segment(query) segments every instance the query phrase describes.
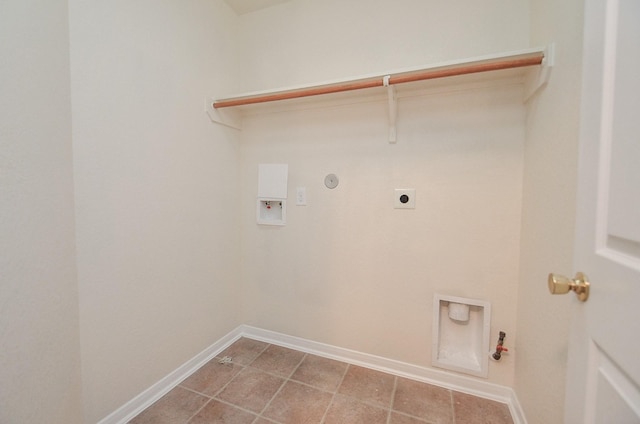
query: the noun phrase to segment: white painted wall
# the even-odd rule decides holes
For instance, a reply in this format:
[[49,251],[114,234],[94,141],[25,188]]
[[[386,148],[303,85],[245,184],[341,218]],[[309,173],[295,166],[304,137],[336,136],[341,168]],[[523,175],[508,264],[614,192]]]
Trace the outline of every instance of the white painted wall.
[[6,424],[37,423],[65,424],[81,422],[81,404],[77,278],[75,270],[75,257],[70,95],[69,88],[69,44],[67,2],[63,0],[7,0],[0,3],[0,156],[0,422]]
[[97,422],[240,324],[238,296],[239,226],[237,205],[239,184],[237,132],[211,123],[204,111],[204,98],[236,84],[236,16],[222,0],[88,2],[70,0],[70,10],[74,156],[82,358],[85,422]]
[[516,390],[530,423],[562,423],[563,419],[567,352],[572,308],[577,306],[575,300],[562,296],[552,296],[548,293],[546,278],[549,271],[573,276],[573,253],[576,177],[579,130],[580,88],[582,51],[583,2],[579,0],[559,2],[547,0],[532,2],[531,13],[532,42],[541,44],[556,41],[556,62],[549,83],[528,105],[523,202],[521,265],[518,310],[518,357],[516,363]]
[[[515,343],[515,332],[525,110],[520,86],[402,99],[399,104],[398,145],[388,145],[386,101],[245,118],[242,140],[243,218],[242,257],[244,314],[248,324],[428,367],[431,363],[432,298],[435,292],[490,300],[493,305],[492,340],[497,340],[499,330],[507,331],[509,344]],[[299,0],[241,17],[244,52],[244,86],[256,89],[358,74],[528,47],[528,2],[492,2],[456,4],[417,1],[391,2],[324,2]],[[258,226],[254,218],[258,163],[288,163],[290,172],[287,224],[283,229]],[[418,207],[412,211],[392,209],[393,188],[416,188]],[[514,356],[505,356],[503,362],[491,364],[490,381],[512,386]],[[296,186],[307,186],[309,206],[299,207],[292,205]],[[340,187],[330,192],[322,181],[329,172],[340,176]]]
[[295,0],[241,17],[242,63],[241,71],[243,91],[260,90],[387,71],[400,68],[529,47],[529,0],[494,0],[445,2],[434,0],[322,0]]

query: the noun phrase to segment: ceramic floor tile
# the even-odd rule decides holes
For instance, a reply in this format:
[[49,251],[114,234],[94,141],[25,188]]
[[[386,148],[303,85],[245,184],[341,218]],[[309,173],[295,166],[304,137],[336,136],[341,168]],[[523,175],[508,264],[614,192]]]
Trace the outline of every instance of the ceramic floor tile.
[[387,420],[389,412],[388,410],[361,402],[354,398],[341,395],[336,395],[329,409],[325,418],[324,424],[387,424]]
[[356,398],[364,402],[385,408],[391,407],[391,399],[394,385],[395,377],[389,374],[353,365],[349,365],[347,372],[338,390],[338,393]]
[[296,380],[323,390],[332,391],[336,391],[344,375],[348,365],[346,363],[308,354],[291,377],[292,380]]
[[188,424],[252,424],[257,416],[250,413],[220,402],[212,400],[189,421]]
[[129,422],[131,424],[183,424],[207,403],[210,399],[180,387],[176,387],[155,403]]
[[453,392],[454,408],[455,420],[456,424],[513,424],[513,422],[508,406],[502,403],[473,396],[457,392]]
[[221,358],[226,356],[231,357],[234,363],[241,365],[248,365],[264,350],[270,345],[270,344],[246,338],[241,338],[218,355]]
[[[214,359],[206,364],[157,402],[133,419],[130,424],[225,424],[337,424],[514,424],[506,404],[475,397],[416,381],[248,339],[242,337]],[[229,356],[233,358],[232,364],[218,364],[218,358]]]
[[396,390],[394,398],[393,409],[438,424],[448,424],[453,422],[453,414],[452,395],[450,390],[427,384],[399,377],[397,383]]
[[274,345],[270,345],[267,349],[262,352],[251,364],[252,367],[287,378],[292,374],[300,363],[304,356],[303,352],[298,351]]
[[320,423],[332,399],[332,394],[296,382],[288,381],[263,414],[264,417],[271,419],[284,424],[307,424]]
[[216,397],[224,401],[256,413],[260,413],[276,393],[279,389],[285,380],[253,368],[246,368],[239,372],[234,378]]
[[203,366],[179,385],[209,396],[213,396],[227,384],[243,367],[235,364],[220,364],[217,357]]

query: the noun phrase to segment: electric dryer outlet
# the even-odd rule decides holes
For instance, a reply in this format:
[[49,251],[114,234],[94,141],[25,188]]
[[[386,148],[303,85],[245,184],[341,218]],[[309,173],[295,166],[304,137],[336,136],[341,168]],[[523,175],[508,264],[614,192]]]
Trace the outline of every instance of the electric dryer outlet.
[[399,209],[415,209],[416,201],[416,189],[394,189],[394,208]]

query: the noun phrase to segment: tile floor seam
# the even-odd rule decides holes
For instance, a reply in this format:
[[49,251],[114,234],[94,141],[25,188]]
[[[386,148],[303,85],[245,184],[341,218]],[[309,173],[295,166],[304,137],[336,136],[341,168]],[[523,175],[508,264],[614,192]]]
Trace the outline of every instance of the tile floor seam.
[[267,418],[263,415],[270,406],[273,401],[283,389],[289,380],[281,377],[277,377],[283,379],[283,381],[278,389],[266,404],[263,408],[258,415],[260,417],[265,418]]
[[[267,345],[245,364],[238,363],[233,361],[233,357],[229,357],[231,358],[231,364],[240,365],[238,366],[246,367],[250,366],[255,360],[271,346],[271,344],[265,343]],[[255,341],[252,339],[247,339],[250,340]]]
[[213,401],[213,398],[209,398],[209,400],[199,409],[186,420],[184,424],[189,424],[190,421],[197,415],[209,404]]
[[300,360],[290,373],[288,377],[287,378],[288,381],[292,379],[291,378],[295,373],[300,366],[304,360],[308,355],[308,353],[304,353],[301,359]]
[[[278,374],[268,371],[263,370],[263,369],[251,366],[246,366],[246,368],[251,368],[251,369],[268,375],[274,377],[288,381],[290,379],[287,377],[283,377],[282,375]],[[294,380],[292,381],[296,382],[298,381]]]
[[215,398],[212,399],[212,401],[215,401],[231,407],[243,412],[245,412],[248,414],[254,415],[255,417],[252,422],[256,421],[260,419],[260,414],[257,414],[253,411],[234,404],[221,399]]
[[250,362],[246,365],[248,366],[255,362],[257,358],[261,356],[272,344],[266,343],[266,345]]
[[419,421],[422,423],[429,424],[437,424],[437,422],[424,418],[419,417],[415,415],[413,415],[397,410],[393,409],[392,412],[398,415],[399,415]]
[[[240,370],[234,375],[219,389],[213,394],[207,397],[214,398],[215,398],[227,388],[227,386],[231,384],[248,366],[244,366],[240,364],[234,364],[231,366],[236,366],[240,367]],[[226,364],[222,365],[225,366],[229,366]]]
[[290,382],[302,385],[306,387],[314,389],[325,393],[333,394],[337,391],[333,391],[315,386],[311,384],[303,382],[293,379],[287,379],[287,382]]
[[330,409],[333,404],[336,397],[338,393],[338,391],[344,380],[351,365],[352,364],[346,363],[347,366],[345,368],[342,375],[340,380],[336,386],[331,399],[320,422],[320,424],[324,424],[328,413]]
[[[258,418],[262,418],[276,424],[282,424],[282,423],[271,418],[265,416],[264,414],[278,395],[284,388],[288,383],[292,383],[301,385],[323,393],[332,394],[332,400],[336,392],[332,392],[328,390],[323,389],[301,382],[296,381],[289,378],[285,380],[283,384],[273,397],[261,412]],[[323,422],[324,417],[329,409],[331,405],[332,401],[330,401],[326,408],[322,419],[319,424]]]
[[[233,408],[250,414],[255,416],[254,421],[260,418],[260,415],[255,413],[256,412],[241,407],[232,403],[229,402],[216,397],[212,397],[210,401],[215,401],[222,404],[229,406]],[[193,419],[195,415],[190,418],[190,420]],[[209,401],[207,404],[210,403]],[[188,424],[188,420],[187,423]]]
[[302,363],[306,357],[307,357],[308,353],[302,352],[303,354],[302,358],[294,368],[288,376],[285,376],[268,371],[261,368],[257,367],[251,365],[257,360],[259,356],[267,350],[269,346],[273,346],[282,347],[277,345],[268,345],[268,347],[263,350],[258,356],[252,360],[250,364],[246,365],[246,367],[249,367],[255,370],[257,370],[272,376],[280,378],[284,378],[285,380],[289,380]]
[[183,384],[178,384],[180,385],[176,386],[196,394],[212,399],[215,397],[204,393],[198,391],[182,385]]
[[365,405],[373,407],[387,411],[396,411],[391,408],[383,406],[374,402],[373,402],[359,398],[355,396],[345,394],[336,392],[336,395],[342,396],[349,399],[354,400]]
[[211,399],[213,400],[226,405],[242,411],[245,412],[249,413],[258,417],[259,417],[259,414],[255,412],[237,405],[225,400],[218,398],[215,397]]
[[[246,367],[261,372],[270,376],[279,378],[285,380],[285,382],[290,382],[302,385],[319,391],[332,394],[336,392],[337,388],[334,391],[318,387],[308,383],[294,379],[290,377],[288,378],[281,375],[277,374],[258,368],[250,366]],[[295,374],[295,370],[291,375]]]
[[258,420],[262,420],[267,421],[270,423],[277,424],[283,424],[270,418],[265,417],[261,415],[260,414],[252,424],[255,424]]
[[394,410],[395,398],[398,382],[398,377],[394,375],[394,384],[392,390],[391,396],[390,407],[387,418],[387,424],[391,424],[391,417]]
[[456,424],[457,418],[456,420],[456,415],[454,399],[454,392],[453,390],[449,390],[451,405],[452,424]]

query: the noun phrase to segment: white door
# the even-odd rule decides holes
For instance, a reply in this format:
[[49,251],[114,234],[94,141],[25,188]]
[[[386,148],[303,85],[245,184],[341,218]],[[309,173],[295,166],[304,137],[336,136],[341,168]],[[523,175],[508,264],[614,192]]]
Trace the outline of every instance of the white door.
[[569,352],[566,423],[596,423],[617,424],[640,423],[640,0],[585,0],[585,34],[581,119],[581,145],[579,178],[575,270],[584,272],[591,283],[589,300],[579,306],[573,321]]

